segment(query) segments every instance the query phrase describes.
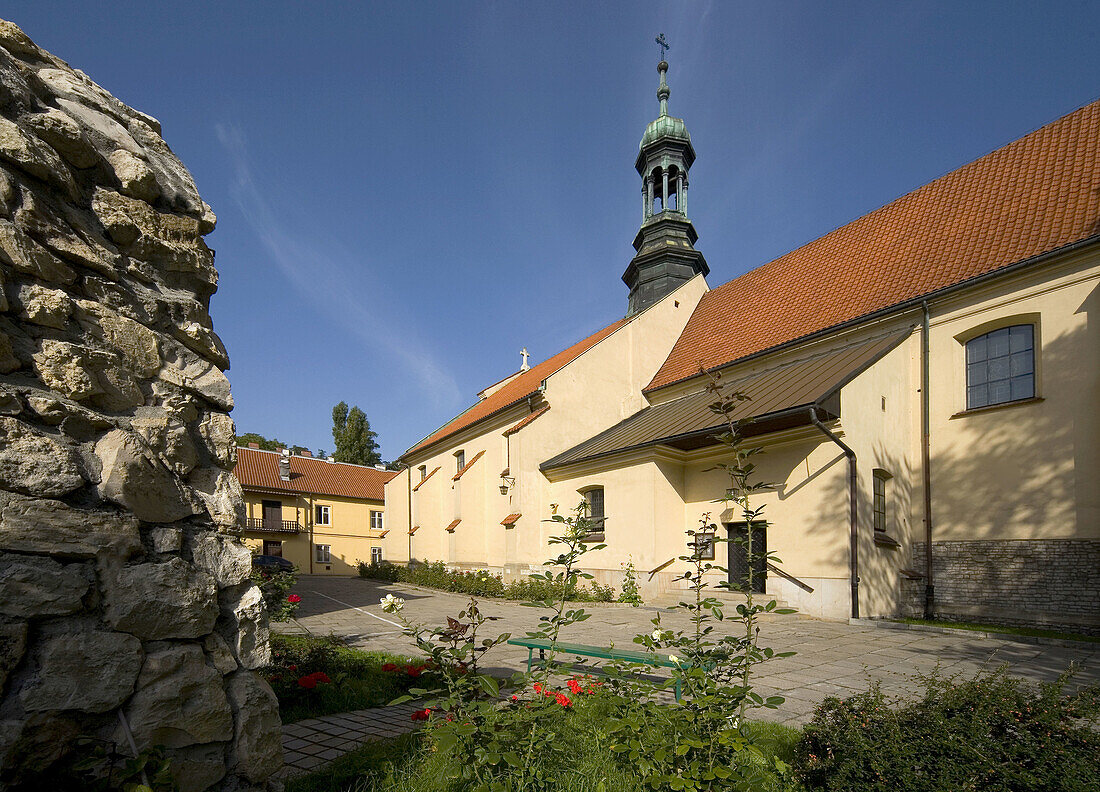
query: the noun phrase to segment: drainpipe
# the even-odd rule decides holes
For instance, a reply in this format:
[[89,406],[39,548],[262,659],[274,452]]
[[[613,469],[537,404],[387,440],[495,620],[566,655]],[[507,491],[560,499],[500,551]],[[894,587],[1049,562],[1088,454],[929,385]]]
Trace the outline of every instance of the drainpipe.
[[922,305],[921,362],[921,443],[926,554],[925,555],[925,580],[924,615],[926,619],[932,619],[934,614],[933,547],[932,542],[933,531],[930,462],[930,406],[929,385],[930,314],[926,300]]
[[310,495],[309,500],[308,513],[306,516],[307,524],[309,528],[309,541],[308,554],[310,569],[310,574],[314,575],[314,511],[313,496]]
[[412,529],[413,525],[412,518],[411,495],[412,491],[411,480],[411,474],[412,468],[411,463],[406,463],[407,485],[407,513],[408,553],[406,566],[410,568],[412,557],[412,545],[413,541],[412,534]]
[[857,461],[855,452],[841,440],[818,419],[815,408],[811,407],[809,412],[810,422],[833,442],[841,448],[848,460],[849,474],[850,518],[850,570],[851,592],[851,618],[859,618],[859,607],[858,588],[859,584],[858,565],[858,511],[857,488]]

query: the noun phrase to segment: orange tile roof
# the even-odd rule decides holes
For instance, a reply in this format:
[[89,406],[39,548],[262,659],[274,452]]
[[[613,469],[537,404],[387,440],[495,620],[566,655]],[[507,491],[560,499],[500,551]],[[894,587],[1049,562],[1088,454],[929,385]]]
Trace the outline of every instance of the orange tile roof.
[[507,526],[511,526],[515,524],[522,515],[519,513],[510,513],[505,519],[501,521],[501,525]]
[[705,294],[665,362],[647,386],[648,391],[692,377],[702,368],[714,368],[1097,235],[1100,231],[1100,104],[1099,100],[926,185],[861,218]]
[[458,481],[480,458],[484,455],[485,451],[479,451],[476,455],[459,470],[452,478],[453,481]]
[[414,492],[418,491],[420,487],[428,481],[434,474],[440,470],[439,465],[430,472],[419,482],[412,488],[413,493]]
[[461,519],[455,519],[447,526],[445,530],[449,532],[453,533],[459,523],[460,525]]
[[503,433],[506,437],[516,433],[545,413],[550,410],[550,405],[544,405],[527,416],[522,419]]
[[600,330],[530,369],[506,384],[487,398],[480,400],[451,421],[412,447],[402,455],[403,459],[436,443],[536,393],[544,380],[629,321],[629,318],[624,318]]
[[252,488],[302,494],[326,495],[383,501],[385,483],[397,475],[396,471],[381,471],[370,467],[297,456],[290,456],[291,479],[287,482],[281,479],[279,473],[279,453],[238,447],[237,452],[238,460],[233,472],[244,490]]

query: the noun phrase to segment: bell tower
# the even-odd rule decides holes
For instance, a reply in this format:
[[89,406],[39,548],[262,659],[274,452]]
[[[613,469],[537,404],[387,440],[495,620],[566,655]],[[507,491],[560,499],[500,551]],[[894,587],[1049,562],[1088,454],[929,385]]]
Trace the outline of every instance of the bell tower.
[[[658,65],[660,80],[657,93],[660,109],[659,117],[648,125],[641,140],[635,167],[642,180],[643,222],[633,242],[636,253],[622,277],[629,289],[628,315],[633,315],[657,301],[697,274],[709,274],[709,268],[702,254],[693,248],[698,236],[687,214],[689,170],[695,159],[695,152],[683,120],[668,115],[669,88],[666,77],[669,63],[662,59]],[[664,48],[663,35],[658,41]]]

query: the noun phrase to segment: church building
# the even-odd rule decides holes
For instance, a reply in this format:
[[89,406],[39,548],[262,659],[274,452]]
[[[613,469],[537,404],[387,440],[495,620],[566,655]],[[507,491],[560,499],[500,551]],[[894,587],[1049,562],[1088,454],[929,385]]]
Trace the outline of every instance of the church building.
[[[757,565],[756,586],[804,613],[827,618],[910,615],[1053,626],[1100,633],[1100,102],[1094,102],[759,268],[712,289],[689,211],[689,174],[696,156],[684,120],[669,115],[668,63],[659,63],[659,113],[644,131],[635,165],[641,180],[643,217],[623,279],[628,289],[625,316],[539,364],[524,367],[481,391],[475,404],[401,455],[405,470],[385,484],[388,527],[383,557],[397,563],[441,560],[456,568],[488,569],[512,579],[540,569],[555,525],[545,520],[584,501],[601,529],[590,538],[608,546],[585,560],[600,582],[620,587],[626,561],[633,561],[645,598],[672,596],[680,588],[689,531],[704,526],[727,537],[747,533],[781,560]],[[745,393],[736,418],[751,418],[749,444],[763,449],[756,459],[766,521],[749,526],[719,503],[729,479],[713,466],[729,455],[706,386],[717,372],[725,389]],[[736,584],[750,562],[741,543],[711,545]]]

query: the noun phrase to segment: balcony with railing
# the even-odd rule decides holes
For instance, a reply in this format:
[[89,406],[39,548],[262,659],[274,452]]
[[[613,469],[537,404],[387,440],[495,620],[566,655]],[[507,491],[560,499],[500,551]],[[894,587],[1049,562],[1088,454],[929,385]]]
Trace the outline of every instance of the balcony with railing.
[[299,533],[301,529],[297,521],[279,520],[256,518],[246,518],[245,531],[256,532],[290,534],[295,534]]

